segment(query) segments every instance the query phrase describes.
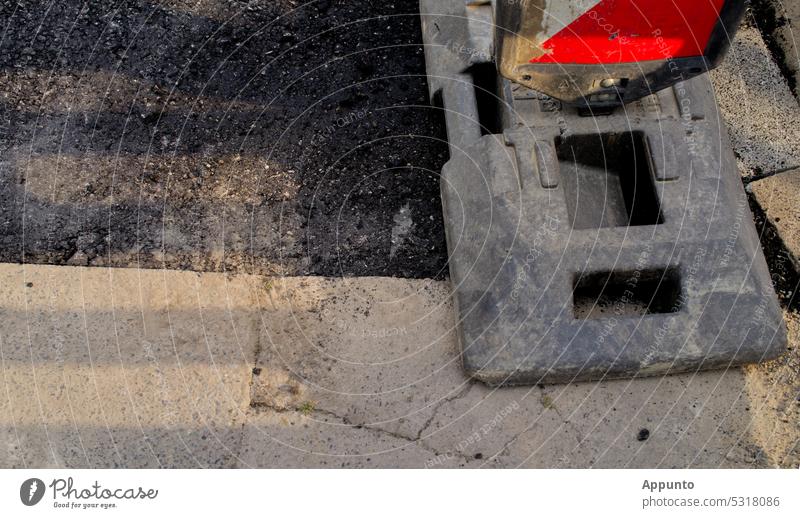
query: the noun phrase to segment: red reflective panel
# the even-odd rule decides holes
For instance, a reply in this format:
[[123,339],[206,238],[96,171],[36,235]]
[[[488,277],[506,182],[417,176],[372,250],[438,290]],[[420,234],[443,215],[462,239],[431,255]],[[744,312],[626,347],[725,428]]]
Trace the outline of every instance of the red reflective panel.
[[531,63],[590,64],[608,64],[655,60],[703,55],[711,33],[718,20],[720,10],[726,0],[604,0],[581,15],[542,44],[545,54],[532,60]]

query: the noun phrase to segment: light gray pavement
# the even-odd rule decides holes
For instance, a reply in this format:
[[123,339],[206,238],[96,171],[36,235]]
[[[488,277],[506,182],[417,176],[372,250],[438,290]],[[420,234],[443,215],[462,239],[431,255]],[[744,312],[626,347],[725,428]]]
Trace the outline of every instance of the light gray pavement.
[[256,336],[249,282],[243,279],[185,273],[44,266],[1,265],[0,270],[0,360],[2,364],[0,406],[0,467],[88,467],[231,466],[234,462],[249,401],[248,393]]
[[448,283],[419,280],[291,278],[277,279],[184,272],[71,267],[0,265],[2,396],[0,400],[0,467],[184,467],[207,466],[270,467],[451,467],[455,466],[606,467],[761,467],[782,463],[760,442],[774,422],[749,382],[756,375],[737,370],[651,379],[559,386],[494,389],[466,380],[459,366]]

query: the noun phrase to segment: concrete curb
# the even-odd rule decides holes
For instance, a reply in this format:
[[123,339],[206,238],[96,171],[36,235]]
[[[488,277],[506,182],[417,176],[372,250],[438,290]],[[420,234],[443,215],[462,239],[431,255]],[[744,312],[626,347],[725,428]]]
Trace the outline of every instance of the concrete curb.
[[800,149],[797,144],[800,140],[800,106],[790,90],[785,80],[757,29],[744,25],[739,31],[722,65],[710,74],[717,98],[742,175],[750,178],[788,168],[800,166]]
[[759,23],[765,23],[764,27],[767,38],[772,40],[773,50],[775,57],[779,62],[790,79],[795,95],[799,93],[800,83],[800,4],[792,0],[759,0],[753,5],[760,18]]
[[748,186],[754,197],[770,222],[777,230],[796,271],[800,271],[800,206],[797,201],[800,197],[800,167],[753,182]]

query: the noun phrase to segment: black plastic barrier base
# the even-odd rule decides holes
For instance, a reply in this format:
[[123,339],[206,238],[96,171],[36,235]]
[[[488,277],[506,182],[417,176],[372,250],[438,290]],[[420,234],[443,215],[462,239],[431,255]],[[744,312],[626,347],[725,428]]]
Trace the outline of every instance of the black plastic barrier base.
[[491,6],[466,4],[463,0],[421,1],[430,93],[445,109],[451,158],[442,171],[442,193],[459,337],[465,369],[473,376],[490,384],[524,384],[657,375],[759,362],[777,357],[786,347],[785,329],[730,145],[707,76],[697,77],[605,114],[585,113],[532,90],[499,78],[491,61]]

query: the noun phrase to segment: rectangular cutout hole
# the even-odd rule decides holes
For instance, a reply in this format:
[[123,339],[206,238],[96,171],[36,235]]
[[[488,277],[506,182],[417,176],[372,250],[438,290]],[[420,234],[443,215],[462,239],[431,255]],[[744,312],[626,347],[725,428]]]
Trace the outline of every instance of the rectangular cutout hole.
[[472,78],[475,92],[481,135],[496,134],[502,133],[499,91],[499,81],[496,66],[490,62],[485,63],[479,63],[470,67],[469,72]]
[[576,275],[573,284],[573,312],[576,319],[589,319],[619,317],[625,317],[678,312],[681,307],[681,294],[679,268],[674,268],[624,272],[595,272]]
[[661,224],[663,219],[653,181],[645,138],[643,132],[621,132],[617,133],[587,134],[557,137],[555,142],[558,158],[561,165],[561,177],[570,221],[574,229],[588,229]]

